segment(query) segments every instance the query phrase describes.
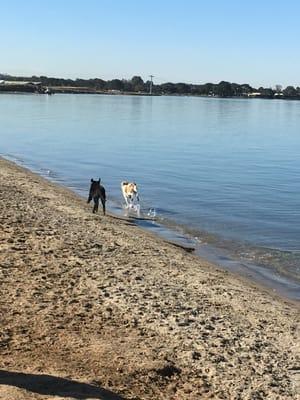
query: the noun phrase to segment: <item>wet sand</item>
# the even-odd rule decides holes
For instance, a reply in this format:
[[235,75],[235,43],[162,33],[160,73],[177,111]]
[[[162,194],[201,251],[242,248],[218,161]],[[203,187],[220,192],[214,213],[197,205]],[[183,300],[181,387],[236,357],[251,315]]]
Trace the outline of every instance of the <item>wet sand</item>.
[[90,207],[77,195],[5,160],[0,159],[0,263],[1,267],[0,308],[0,400],[47,399],[166,399],[171,400],[218,399],[299,399],[299,375],[300,371],[299,350],[299,307],[237,276],[221,270],[189,253],[138,228],[131,223],[108,216],[93,215]]

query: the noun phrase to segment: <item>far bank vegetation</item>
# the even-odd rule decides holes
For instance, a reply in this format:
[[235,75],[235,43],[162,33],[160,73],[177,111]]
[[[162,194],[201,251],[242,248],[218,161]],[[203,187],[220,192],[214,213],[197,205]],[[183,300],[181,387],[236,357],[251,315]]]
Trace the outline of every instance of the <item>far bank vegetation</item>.
[[[44,92],[40,87],[47,88],[55,93],[97,93],[120,94],[149,94],[151,85],[151,80],[144,81],[140,76],[134,76],[131,80],[121,79],[104,80],[99,78],[89,79],[66,79],[42,76],[20,77],[0,74],[0,91],[12,92],[16,91],[33,92],[37,91]],[[256,88],[252,87],[248,84],[240,84],[223,81],[216,84],[212,83],[199,84],[177,83],[170,82],[159,84],[152,84],[152,95],[190,95],[195,96],[226,97],[273,98],[291,99],[300,100],[300,87],[288,86],[284,89],[281,85],[277,85],[273,88],[268,88],[260,87]],[[29,85],[20,84],[25,82]]]

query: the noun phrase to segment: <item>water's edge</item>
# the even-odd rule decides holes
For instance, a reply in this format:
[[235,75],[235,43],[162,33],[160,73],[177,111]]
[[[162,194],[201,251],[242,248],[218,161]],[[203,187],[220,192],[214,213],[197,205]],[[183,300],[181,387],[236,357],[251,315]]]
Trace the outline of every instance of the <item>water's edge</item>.
[[[197,256],[223,269],[240,275],[272,291],[273,293],[285,298],[298,301],[300,300],[300,282],[289,277],[277,270],[267,266],[262,265],[234,256],[225,246],[221,247],[210,243],[204,240],[200,240],[187,232],[169,224],[159,220],[142,220],[135,219],[135,224],[141,228],[149,231],[165,240],[188,247],[193,247]],[[43,168],[37,168],[21,159],[8,154],[1,154],[0,156],[14,163],[31,171],[56,184],[67,187],[81,197],[85,197],[86,193],[81,190],[77,190],[69,185],[66,181],[59,180],[55,175],[51,175],[47,169]],[[108,211],[117,216],[125,216],[122,207],[111,199],[108,203]]]

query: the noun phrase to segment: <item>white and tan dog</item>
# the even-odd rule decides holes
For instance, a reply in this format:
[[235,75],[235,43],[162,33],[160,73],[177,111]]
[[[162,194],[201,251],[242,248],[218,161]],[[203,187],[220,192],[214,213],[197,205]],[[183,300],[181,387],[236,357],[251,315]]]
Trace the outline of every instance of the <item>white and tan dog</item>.
[[130,209],[128,208],[134,209],[139,212],[139,207],[140,209],[139,202],[139,196],[137,186],[138,185],[134,182],[121,181],[121,187],[122,193],[126,203],[126,208]]

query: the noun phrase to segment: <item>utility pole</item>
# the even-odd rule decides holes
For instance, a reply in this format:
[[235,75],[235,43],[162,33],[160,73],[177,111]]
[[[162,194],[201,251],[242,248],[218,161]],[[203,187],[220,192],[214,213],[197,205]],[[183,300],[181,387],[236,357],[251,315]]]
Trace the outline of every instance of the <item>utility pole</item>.
[[153,75],[149,75],[149,76],[151,79],[150,83],[150,87],[149,94],[152,95],[152,91],[153,81],[152,80],[154,76]]

